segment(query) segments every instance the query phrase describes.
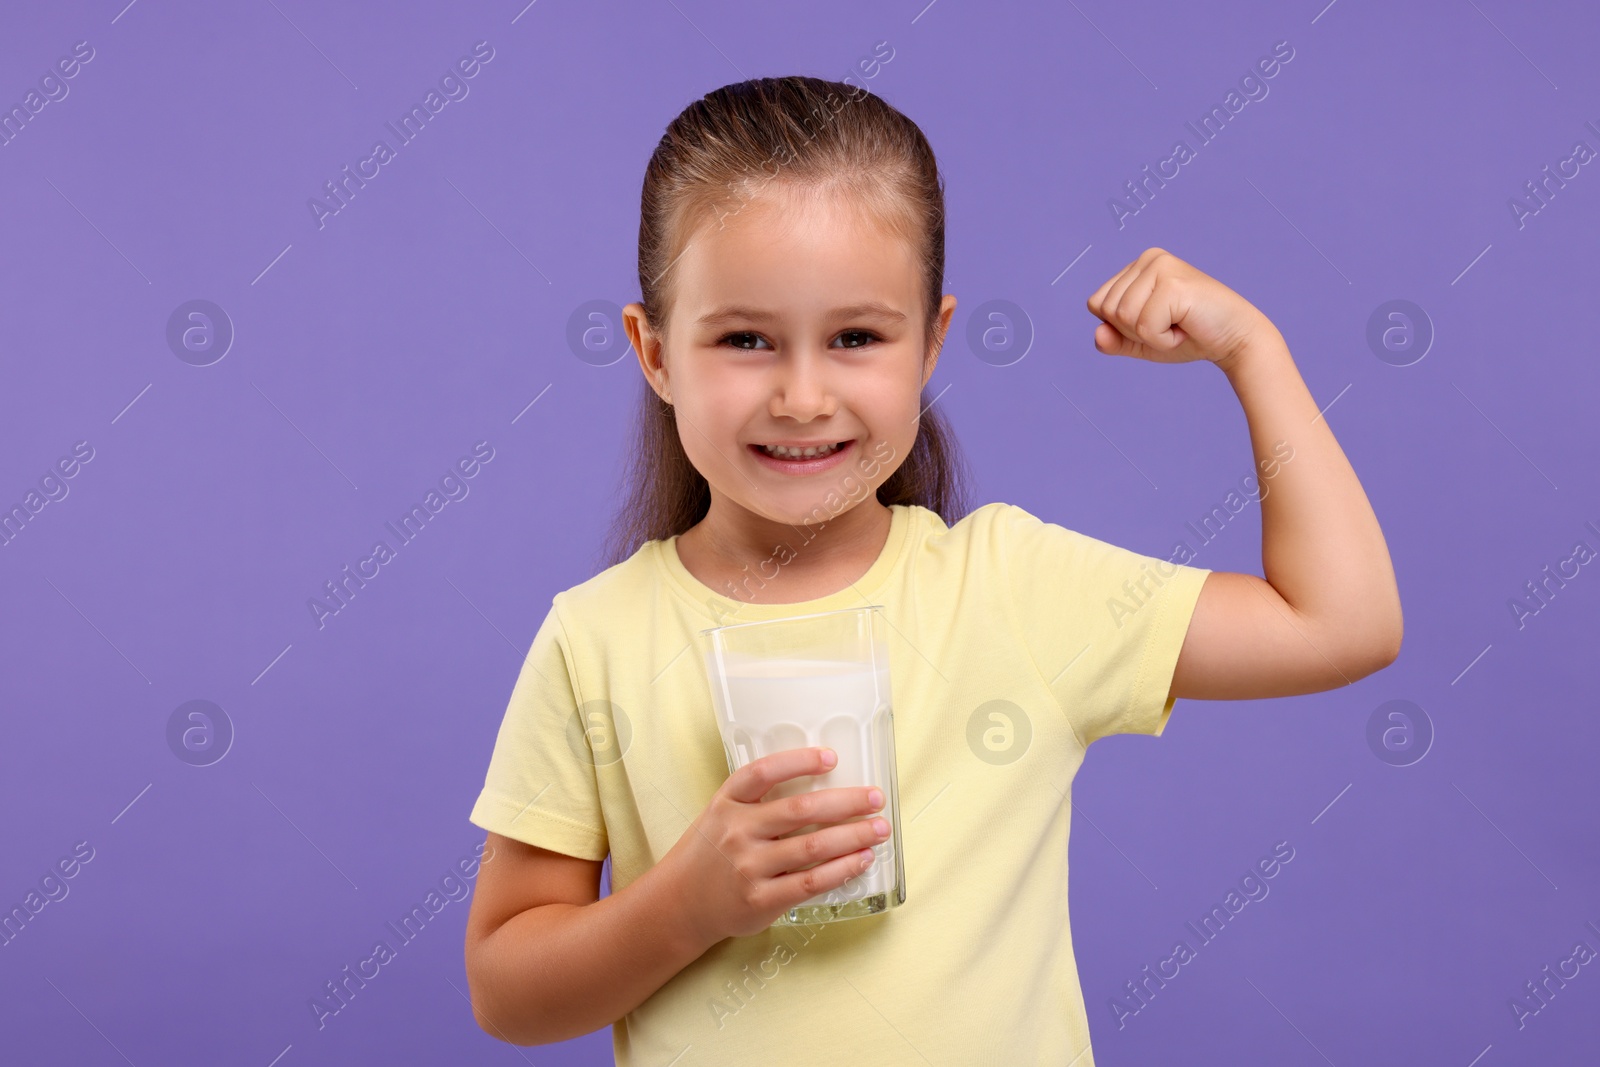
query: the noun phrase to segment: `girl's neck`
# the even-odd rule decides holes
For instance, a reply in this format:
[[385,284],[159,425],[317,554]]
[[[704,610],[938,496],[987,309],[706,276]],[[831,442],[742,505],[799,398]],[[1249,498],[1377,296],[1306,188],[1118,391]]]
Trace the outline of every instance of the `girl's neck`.
[[[793,603],[822,598],[849,587],[869,570],[886,545],[893,513],[873,495],[817,527],[775,522],[714,496],[706,517],[676,540],[679,561],[699,582],[734,599],[752,603]],[[765,584],[748,581],[752,574],[759,574]]]

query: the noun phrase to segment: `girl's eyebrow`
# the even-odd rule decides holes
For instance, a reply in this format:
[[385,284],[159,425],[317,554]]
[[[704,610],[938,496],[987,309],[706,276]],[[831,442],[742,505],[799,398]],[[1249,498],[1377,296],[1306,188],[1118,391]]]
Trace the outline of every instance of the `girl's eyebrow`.
[[[737,305],[729,305],[717,309],[697,319],[695,326],[715,326],[732,321],[769,322],[779,318],[777,313],[760,309]],[[908,319],[904,313],[888,305],[873,300],[835,309],[828,314],[829,319],[834,320],[873,317],[892,322],[900,322]]]

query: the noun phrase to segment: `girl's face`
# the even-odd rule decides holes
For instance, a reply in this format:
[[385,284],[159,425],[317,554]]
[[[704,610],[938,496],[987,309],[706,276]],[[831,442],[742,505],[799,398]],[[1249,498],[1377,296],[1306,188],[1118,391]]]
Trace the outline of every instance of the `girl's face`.
[[[666,337],[652,333],[637,302],[624,309],[630,339],[655,392],[674,405],[681,443],[693,466],[709,481],[715,510],[720,500],[780,524],[824,523],[873,493],[907,457],[917,434],[922,388],[931,376],[956,300],[944,295],[934,347],[925,350],[920,269],[908,244],[836,199],[801,195],[779,184],[736,210],[703,224],[670,269],[675,300]],[[827,447],[843,443],[838,453],[799,463],[772,458],[763,446]]]

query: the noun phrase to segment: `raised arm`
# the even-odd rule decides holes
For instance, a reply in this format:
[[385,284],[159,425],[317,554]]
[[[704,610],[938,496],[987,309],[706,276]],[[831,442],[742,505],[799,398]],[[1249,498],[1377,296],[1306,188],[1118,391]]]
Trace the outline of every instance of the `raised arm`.
[[1105,322],[1094,335],[1099,351],[1162,362],[1211,361],[1226,375],[1245,411],[1261,494],[1263,575],[1213,571],[1203,586],[1174,672],[1172,696],[1207,699],[1247,699],[1307,693],[1345,686],[1394,662],[1402,639],[1402,614],[1394,572],[1382,531],[1359,481],[1296,368],[1282,334],[1263,313],[1226,286],[1161,249],[1153,248],[1105,283],[1089,300],[1090,310]]

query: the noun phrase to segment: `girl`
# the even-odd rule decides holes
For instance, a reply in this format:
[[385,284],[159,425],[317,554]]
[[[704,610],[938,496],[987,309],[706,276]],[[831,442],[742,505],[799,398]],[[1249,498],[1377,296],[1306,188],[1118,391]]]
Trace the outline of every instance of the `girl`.
[[[943,182],[919,127],[875,95],[812,77],[785,77],[727,85],[674,119],[647,166],[638,258],[642,299],[623,312],[645,378],[633,482],[608,570],[555,596],[516,682],[472,817],[493,850],[480,875],[466,936],[473,1014],[487,1033],[516,1044],[556,1043],[610,1024],[618,1064],[1093,1064],[1067,915],[1070,785],[1090,743],[1114,732],[1161,734],[1177,698],[1242,699],[1312,692],[1350,683],[1395,660],[1402,618],[1387,547],[1366,497],[1270,320],[1235,292],[1159,248],[1146,251],[1089,296],[1098,351],[1164,362],[1213,361],[1244,405],[1261,482],[1264,579],[1144,556],[993,502],[966,514],[954,438],[924,395],[957,301],[943,294]],[[886,607],[890,647],[907,902],[879,915],[815,926],[771,926],[788,908],[857,876],[890,832],[878,791],[844,787],[764,801],[778,783],[827,772],[833,755],[820,747],[774,752],[729,775],[694,634],[712,626],[868,605]],[[1010,748],[968,743],[1002,720]],[[611,857],[612,893],[598,900],[602,861]]]

